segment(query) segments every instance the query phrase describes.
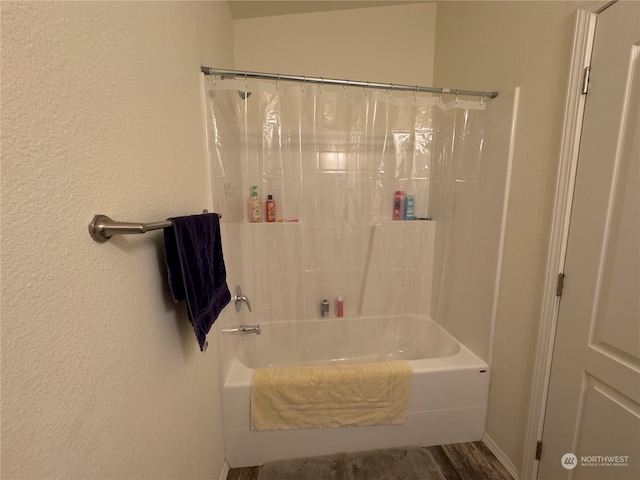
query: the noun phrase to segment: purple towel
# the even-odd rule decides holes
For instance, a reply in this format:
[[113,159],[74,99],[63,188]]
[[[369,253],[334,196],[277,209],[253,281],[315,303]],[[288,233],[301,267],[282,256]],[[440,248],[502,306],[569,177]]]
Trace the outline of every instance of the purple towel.
[[187,301],[189,319],[194,329],[201,351],[204,350],[207,334],[223,308],[229,303],[231,296],[226,281],[226,272],[222,249],[219,216],[215,214],[202,214],[191,216],[170,218],[173,227],[164,228],[165,255],[170,289],[175,302]]

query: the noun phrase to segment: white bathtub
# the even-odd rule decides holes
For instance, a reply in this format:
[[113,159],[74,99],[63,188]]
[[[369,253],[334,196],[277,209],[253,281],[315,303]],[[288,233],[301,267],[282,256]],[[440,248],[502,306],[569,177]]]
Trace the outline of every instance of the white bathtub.
[[[237,357],[233,361],[222,390],[222,409],[226,459],[232,468],[262,464],[273,460],[330,454],[340,452],[413,445],[424,446],[481,440],[485,424],[489,379],[489,366],[456,340],[430,318],[404,315],[396,317],[347,318],[261,324],[262,335],[244,335],[239,342]],[[372,362],[400,359],[408,360],[413,369],[408,421],[401,425],[262,431],[250,431],[250,381],[254,369],[275,366],[313,365]]]

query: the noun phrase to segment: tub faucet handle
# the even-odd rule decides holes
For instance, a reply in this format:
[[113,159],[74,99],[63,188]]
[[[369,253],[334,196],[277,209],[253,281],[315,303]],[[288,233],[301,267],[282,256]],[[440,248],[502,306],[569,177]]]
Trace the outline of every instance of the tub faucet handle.
[[245,303],[247,306],[249,310],[251,313],[251,309],[249,300],[246,296],[242,294],[241,288],[238,284],[235,289],[235,296],[233,297],[232,298],[234,302],[236,311],[239,312],[241,307],[241,303]]

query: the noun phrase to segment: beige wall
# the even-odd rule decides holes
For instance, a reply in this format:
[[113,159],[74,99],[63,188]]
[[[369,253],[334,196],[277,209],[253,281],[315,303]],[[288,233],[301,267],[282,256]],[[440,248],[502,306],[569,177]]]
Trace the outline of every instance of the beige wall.
[[497,323],[495,334],[487,433],[519,469],[522,465],[524,436],[526,427],[545,270],[559,150],[575,11],[579,3],[562,2],[443,2],[438,4],[435,64],[435,84],[506,92],[521,85],[520,103],[514,155]]
[[2,471],[2,479],[219,478],[224,467],[215,343],[205,355],[200,353],[183,306],[174,307],[167,290],[160,232],[114,239],[104,245],[91,241],[86,229],[93,214],[103,213],[122,221],[157,221],[172,215],[197,213],[207,206],[199,76],[200,64],[233,67],[232,23],[227,2],[68,2],[2,2]]
[[433,55],[435,32],[436,7],[434,3],[419,4],[279,16],[234,21],[234,37],[236,69],[357,80],[426,85],[431,84],[433,72]]

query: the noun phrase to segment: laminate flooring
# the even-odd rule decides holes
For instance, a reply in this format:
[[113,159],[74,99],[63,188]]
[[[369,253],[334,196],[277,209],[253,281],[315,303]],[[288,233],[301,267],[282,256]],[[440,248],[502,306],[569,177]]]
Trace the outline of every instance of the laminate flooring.
[[[423,447],[431,453],[447,480],[513,480],[513,478],[502,465],[488,448],[482,442],[473,442],[439,446]],[[230,469],[226,480],[257,480],[260,466]]]

